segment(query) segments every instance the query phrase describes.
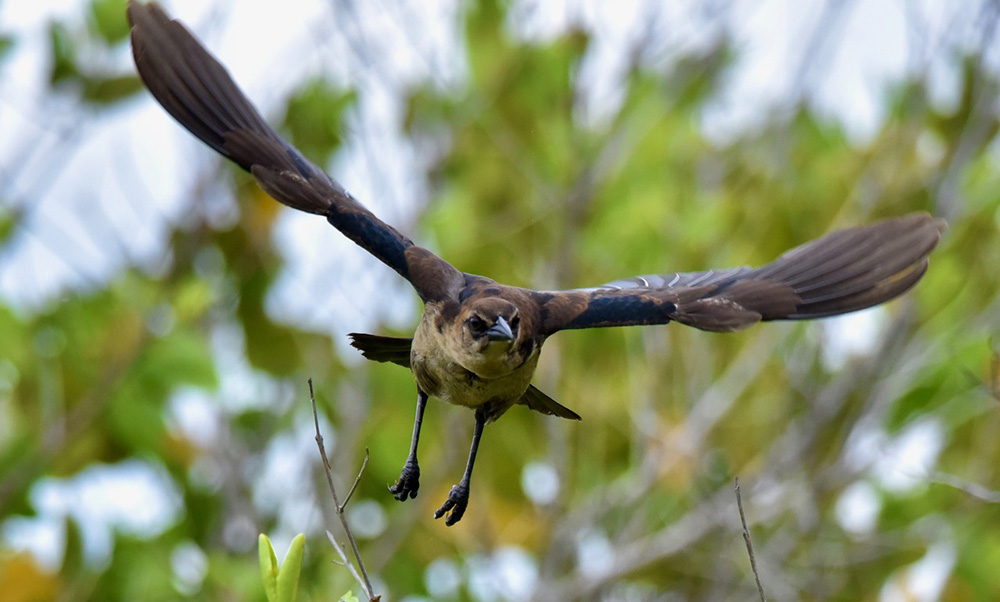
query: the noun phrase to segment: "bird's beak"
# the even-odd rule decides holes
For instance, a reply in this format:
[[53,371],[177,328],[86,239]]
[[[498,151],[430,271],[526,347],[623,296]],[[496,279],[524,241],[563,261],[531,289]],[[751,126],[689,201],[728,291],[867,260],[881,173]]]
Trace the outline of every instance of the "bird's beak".
[[489,328],[486,332],[489,341],[509,341],[514,339],[514,336],[510,327],[506,320],[502,317],[498,317],[496,324]]

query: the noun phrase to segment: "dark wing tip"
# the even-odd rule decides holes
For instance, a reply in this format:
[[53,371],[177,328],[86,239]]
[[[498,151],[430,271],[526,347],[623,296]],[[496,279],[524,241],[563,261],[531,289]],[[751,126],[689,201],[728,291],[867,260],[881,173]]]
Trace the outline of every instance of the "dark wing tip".
[[410,281],[424,300],[445,299],[462,281],[462,275],[448,263],[429,252],[417,252],[410,240],[377,218],[352,197],[336,182],[307,160],[271,128],[224,67],[180,21],[174,20],[157,4],[129,0],[127,15],[132,27],[131,35],[133,56],[141,79],[157,101],[184,127],[210,147],[252,174],[263,189],[281,203],[301,211],[327,216],[329,222],[349,238]]
[[[878,222],[869,226],[843,231],[819,240],[787,266],[787,280],[803,300],[791,319],[810,319],[843,314],[867,308],[892,300],[912,288],[926,272],[929,262],[929,255],[937,245],[947,225],[946,221],[922,212]],[[843,243],[833,244],[834,236],[839,236]],[[796,270],[797,263],[804,267]]]
[[745,267],[697,272],[641,276],[588,290],[535,293],[547,319],[545,335],[562,329],[626,325],[664,324],[672,320],[704,330],[723,332],[745,328],[759,321],[820,318],[848,313],[883,303],[901,295],[916,284],[927,270],[929,255],[938,244],[948,222],[923,211],[866,225],[833,232],[786,252],[773,262],[758,268]]
[[[215,150],[248,171],[254,165],[267,160],[270,167],[294,168],[293,162],[285,155],[286,145],[270,127],[235,82],[225,68],[180,21],[173,19],[155,2],[144,3],[130,0],[126,14],[132,27],[131,33],[132,53],[140,78],[164,109],[193,134]],[[239,131],[255,132],[261,140],[252,149],[237,149],[228,144],[228,137]],[[264,156],[259,156],[262,148],[274,147]]]

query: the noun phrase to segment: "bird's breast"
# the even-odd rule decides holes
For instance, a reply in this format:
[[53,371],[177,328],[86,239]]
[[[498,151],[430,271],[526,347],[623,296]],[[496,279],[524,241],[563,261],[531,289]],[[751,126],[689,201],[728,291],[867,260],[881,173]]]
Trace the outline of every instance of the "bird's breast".
[[452,358],[446,349],[428,329],[420,327],[415,334],[411,350],[410,366],[418,385],[426,393],[448,403],[476,409],[486,407],[488,418],[495,419],[521,398],[529,385],[537,362],[537,352],[516,369],[505,374],[491,378],[484,378],[468,370]]

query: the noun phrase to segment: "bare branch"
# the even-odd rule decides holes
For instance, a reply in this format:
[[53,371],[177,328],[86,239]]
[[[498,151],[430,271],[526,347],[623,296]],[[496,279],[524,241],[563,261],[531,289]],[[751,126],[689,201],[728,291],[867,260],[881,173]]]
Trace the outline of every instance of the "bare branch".
[[761,602],[767,602],[759,576],[757,567],[751,538],[745,517],[741,496],[741,490],[738,477],[735,477],[735,493],[743,531],[743,536],[748,553],[752,570],[760,598]]
[[[344,561],[350,568],[351,572],[361,585],[367,595],[370,602],[375,602],[381,599],[380,595],[374,593],[370,580],[355,539],[346,520],[343,510],[347,500],[341,505],[334,485],[331,466],[325,450],[324,441],[320,431],[312,379],[310,378],[308,382],[316,435],[315,439],[321,456],[328,485],[330,491],[337,509],[337,515],[346,534],[359,569],[361,574],[361,579],[350,564],[346,556],[332,536],[328,533],[329,539]],[[349,499],[355,488],[367,463],[368,455],[366,449],[366,459],[352,488],[347,499]]]
[[360,481],[369,461],[370,455],[367,446],[365,449],[365,456],[362,465],[356,478],[343,503],[343,504],[338,507],[338,511],[342,514]]
[[352,576],[360,583],[363,581],[361,577],[355,568],[352,563],[350,563],[341,545],[336,540],[330,531],[326,530],[326,534],[330,543],[340,557],[341,561],[334,560],[335,563],[347,567]]

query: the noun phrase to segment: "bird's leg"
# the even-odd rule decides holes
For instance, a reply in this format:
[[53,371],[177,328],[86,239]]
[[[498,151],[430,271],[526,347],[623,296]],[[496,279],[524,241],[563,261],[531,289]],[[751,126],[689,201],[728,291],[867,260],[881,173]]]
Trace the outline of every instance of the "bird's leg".
[[409,454],[400,476],[396,483],[388,488],[397,500],[402,501],[416,497],[419,489],[419,469],[417,457],[417,448],[423,415],[428,396],[424,391],[418,388],[418,394],[415,418]]
[[447,500],[433,515],[437,519],[449,513],[445,521],[447,526],[457,523],[463,516],[468,504],[470,482],[472,472],[480,441],[486,421],[485,413],[481,410],[477,410],[475,416],[476,422],[470,451],[464,474],[459,484],[452,487]]

